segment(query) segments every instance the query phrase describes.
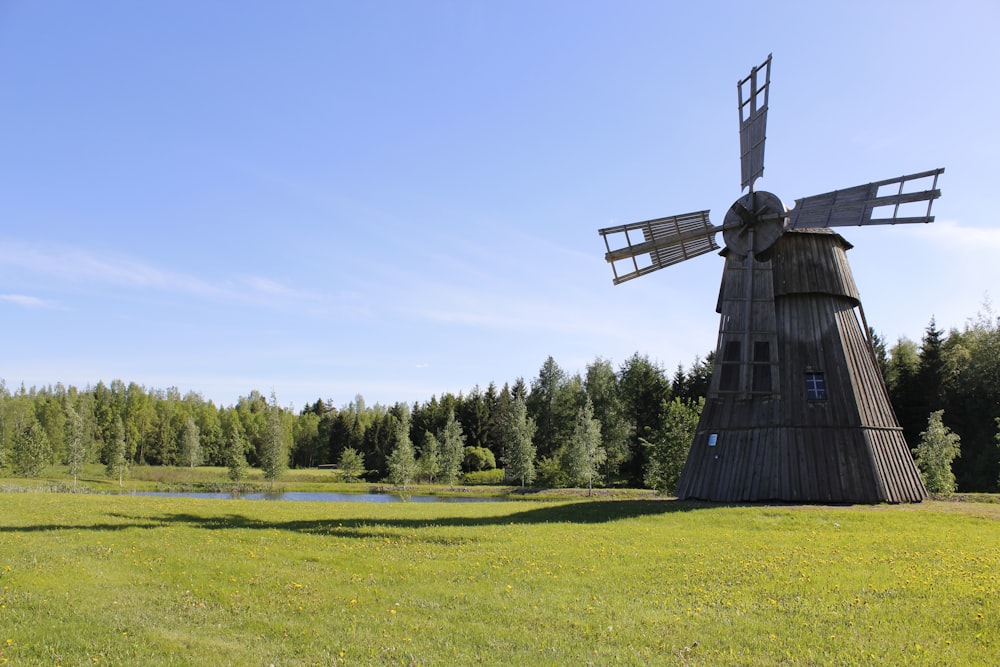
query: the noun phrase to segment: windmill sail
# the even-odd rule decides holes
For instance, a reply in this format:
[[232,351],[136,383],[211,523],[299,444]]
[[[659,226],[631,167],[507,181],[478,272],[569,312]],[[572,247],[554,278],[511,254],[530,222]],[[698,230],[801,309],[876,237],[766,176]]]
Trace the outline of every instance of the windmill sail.
[[[605,258],[612,266],[615,285],[654,271],[719,249],[713,235],[721,228],[713,226],[709,220],[709,210],[677,215],[601,229],[598,233],[604,237],[607,250]],[[613,251],[612,242],[617,247]]]
[[[766,121],[770,78],[771,54],[764,63],[752,69],[749,75],[738,83],[740,127],[741,167],[742,171],[741,182],[742,188],[752,188],[755,180],[763,174],[764,166],[764,148],[766,136]],[[763,81],[759,80],[763,71]]]
[[[788,229],[911,223],[930,223],[935,219],[930,213],[933,200],[941,196],[941,191],[937,187],[937,178],[945,169],[936,169],[924,172],[798,199],[795,206],[789,213]],[[912,205],[927,201],[926,210],[913,211],[919,215],[900,215]],[[906,185],[925,182],[931,186],[925,190],[907,191]]]

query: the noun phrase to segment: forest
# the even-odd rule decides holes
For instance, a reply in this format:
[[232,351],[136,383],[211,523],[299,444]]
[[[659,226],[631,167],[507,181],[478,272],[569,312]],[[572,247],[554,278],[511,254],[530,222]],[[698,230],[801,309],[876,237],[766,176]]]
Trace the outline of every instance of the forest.
[[[323,398],[300,408],[279,405],[277,397],[251,391],[228,407],[217,406],[197,393],[146,387],[118,380],[80,388],[61,385],[11,389],[0,379],[0,469],[17,476],[39,476],[51,463],[75,466],[99,462],[120,482],[134,465],[228,466],[235,481],[247,466],[260,467],[273,482],[286,467],[339,466],[349,477],[404,485],[413,482],[516,484],[541,487],[629,486],[671,491],[687,452],[713,368],[713,353],[671,371],[638,352],[617,366],[599,356],[580,373],[567,373],[551,356],[543,362],[536,377],[472,387],[467,393],[445,393],[414,404],[368,405],[360,394],[342,406]],[[941,410],[944,426],[960,438],[959,454],[952,465],[959,492],[996,492],[1000,475],[1000,321],[988,306],[961,329],[940,330],[932,317],[919,342],[903,338],[890,346],[873,331],[874,348],[896,414],[911,448],[917,447],[931,414]]]

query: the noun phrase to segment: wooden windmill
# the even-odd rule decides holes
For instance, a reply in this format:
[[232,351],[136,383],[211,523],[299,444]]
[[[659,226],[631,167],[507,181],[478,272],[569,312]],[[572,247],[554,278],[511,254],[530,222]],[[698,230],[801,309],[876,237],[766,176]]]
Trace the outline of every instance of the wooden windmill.
[[857,290],[845,254],[852,246],[830,227],[932,222],[931,205],[940,195],[936,182],[943,168],[798,199],[790,211],[770,192],[754,191],[754,181],[762,175],[771,63],[771,55],[738,84],[742,188],[749,190],[729,208],[721,225],[711,225],[708,210],[601,229],[616,284],[718,249],[715,233],[723,232],[725,263],[717,308],[721,316],[715,363],[706,402],[677,490],[678,498],[730,502],[778,500],[793,502],[919,502],[927,495],[893,411],[875,357]]

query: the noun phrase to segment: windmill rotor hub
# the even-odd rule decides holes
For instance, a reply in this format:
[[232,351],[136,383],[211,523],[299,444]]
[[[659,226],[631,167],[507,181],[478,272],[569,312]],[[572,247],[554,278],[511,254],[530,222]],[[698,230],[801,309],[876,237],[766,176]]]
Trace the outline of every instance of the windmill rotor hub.
[[726,213],[723,223],[723,235],[727,248],[732,252],[742,256],[751,253],[756,257],[767,251],[781,235],[784,229],[786,213],[786,208],[777,196],[765,191],[749,192],[736,201]]

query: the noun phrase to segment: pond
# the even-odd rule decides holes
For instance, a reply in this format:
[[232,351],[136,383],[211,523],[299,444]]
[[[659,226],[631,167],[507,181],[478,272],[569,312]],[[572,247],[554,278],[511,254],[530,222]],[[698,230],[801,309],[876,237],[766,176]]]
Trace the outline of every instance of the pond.
[[377,493],[350,493],[304,492],[250,493],[241,494],[221,492],[144,492],[136,491],[129,494],[139,496],[214,499],[227,499],[289,501],[387,503],[402,502],[436,502],[457,503],[506,501],[501,497],[468,497]]

